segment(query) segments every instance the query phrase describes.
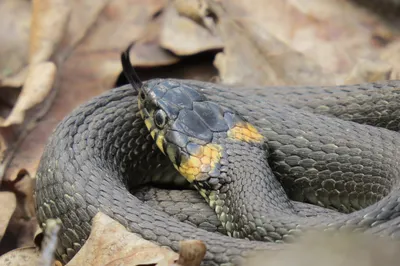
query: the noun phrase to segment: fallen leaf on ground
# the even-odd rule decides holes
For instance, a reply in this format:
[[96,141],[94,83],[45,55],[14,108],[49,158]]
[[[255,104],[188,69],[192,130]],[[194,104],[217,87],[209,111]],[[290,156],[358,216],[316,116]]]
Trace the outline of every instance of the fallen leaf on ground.
[[[177,63],[181,60],[179,57],[168,51],[160,47],[159,41],[160,29],[162,21],[160,15],[147,25],[145,30],[146,34],[144,34],[132,48],[130,52],[131,63],[136,67],[156,67],[165,66]],[[112,62],[118,66],[121,62]]]
[[0,46],[0,86],[7,86],[16,87],[21,86],[24,80],[24,75],[18,75],[28,63],[29,43],[29,36],[31,13],[31,5],[29,1],[21,0],[4,0],[0,2],[0,40],[2,40]]
[[391,72],[390,79],[400,79],[400,40],[397,40],[399,41],[394,42],[389,45],[382,51],[381,56],[382,60],[389,62],[389,63],[392,67]]
[[35,64],[30,67],[25,83],[16,103],[9,116],[5,119],[3,123],[0,123],[0,127],[7,127],[13,124],[21,124],[24,120],[25,112],[31,108],[42,102],[50,92],[53,86],[56,73],[56,67],[54,63],[48,61]]
[[185,240],[187,241],[182,241],[180,244],[179,257],[178,262],[177,260],[176,265],[185,266],[200,266],[201,263],[206,253],[206,246],[202,241],[196,240]]
[[278,251],[262,251],[245,261],[244,265],[253,266],[262,265],[285,266],[318,266],[322,264],[325,266],[394,266],[398,265],[400,257],[399,252],[400,248],[400,244],[388,238],[382,238],[371,235],[363,234],[352,232],[343,232],[339,233],[321,232],[309,232],[294,243],[286,246],[286,248]]
[[222,82],[228,84],[239,84],[247,86],[268,85],[301,85],[318,84],[325,85],[334,83],[333,77],[323,73],[322,68],[310,59],[305,57],[304,55],[291,49],[268,33],[260,28],[251,20],[246,20],[220,19],[220,27],[225,39],[225,47],[224,52],[217,55],[215,60],[215,64],[219,71]]
[[[62,67],[59,71],[56,80],[57,94],[49,110],[36,126],[23,140],[16,151],[5,174],[5,179],[13,179],[23,167],[31,176],[35,175],[36,169],[45,144],[58,122],[75,107],[93,97],[113,87],[122,69],[120,63],[120,54],[131,42],[136,41],[143,36],[146,27],[154,14],[160,11],[164,4],[165,0],[156,0],[148,1],[145,6],[141,1],[133,1],[120,0],[116,1],[108,1],[102,6],[92,1],[71,1],[71,14],[66,33],[55,55],[57,66],[62,63]],[[83,34],[78,41],[71,30],[79,28],[80,18],[82,22],[82,26],[85,30],[80,29],[78,34]],[[82,6],[89,6],[87,18]]]
[[171,51],[176,55],[183,56],[191,55],[210,50],[223,49],[223,43],[218,35],[214,35],[206,28],[200,26],[190,19],[180,15],[171,3],[164,11],[163,23],[160,35],[160,44],[162,47]]
[[38,226],[35,214],[34,206],[33,187],[34,180],[28,175],[22,171],[21,171],[16,179],[12,181],[4,181],[1,188],[11,192],[0,192],[3,193],[11,193],[14,195],[16,202],[16,206],[13,210],[12,215],[9,220],[3,239],[0,243],[0,254],[2,254],[13,249],[23,247],[32,246],[34,245],[33,238],[35,232]]
[[143,239],[135,234],[129,232],[120,224],[102,213],[98,213],[94,218],[90,235],[88,239],[81,249],[75,256],[66,266],[90,265],[97,266],[105,265],[109,266],[116,265],[147,265],[152,264],[161,266],[172,265],[179,255],[168,249],[160,247],[148,241]]
[[386,62],[378,60],[374,61],[364,60],[360,60],[355,66],[352,71],[343,83],[348,84],[356,84],[366,82],[374,82],[382,80],[389,80],[392,72],[392,66]]
[[29,63],[32,65],[47,61],[52,57],[64,35],[70,12],[70,1],[66,0],[49,0],[45,1],[41,0],[33,0],[32,6],[33,8],[30,37],[30,52]]
[[[252,1],[251,5],[242,0],[224,1],[206,0],[209,9],[216,14],[220,33],[224,42],[225,52],[217,56],[215,64],[220,71],[222,82],[247,84],[252,81],[258,85],[289,84],[306,85],[333,84],[342,84],[358,62],[360,58],[371,60],[377,59],[387,44],[376,44],[376,35],[385,36],[388,43],[393,42],[400,39],[398,32],[389,26],[377,16],[347,1],[316,0],[310,1],[298,0],[294,1],[284,0]],[[249,71],[253,71],[254,79]]]
[[8,225],[10,219],[15,210],[16,206],[16,197],[14,193],[10,192],[2,191],[4,192],[0,192],[0,201],[3,207],[0,210],[0,241],[1,241],[4,235],[6,229]]
[[[64,33],[64,30],[68,15],[68,7],[65,0],[52,0],[48,1],[33,1],[32,6],[32,20],[30,28],[29,57],[28,65],[22,70],[24,77],[21,76],[21,82],[24,86],[7,118],[1,119],[0,126],[9,130],[1,130],[2,135],[5,131],[12,132],[13,138],[6,138],[7,144],[6,157],[1,161],[0,170],[8,167],[14,155],[15,150],[27,134],[35,125],[36,120],[40,118],[49,105],[43,105],[43,107],[34,108],[46,100],[51,103],[51,98],[47,97],[53,88],[55,77],[56,67],[54,63],[49,61],[57,47]],[[16,169],[11,179],[15,178],[17,173],[20,169]],[[27,119],[25,119],[29,110],[33,110]],[[2,179],[5,170],[0,171]],[[13,18],[18,21],[19,17]]]
[[39,258],[40,254],[35,247],[24,247],[26,248],[21,248],[13,250],[1,256],[0,257],[0,265],[5,266],[28,266],[37,265]]

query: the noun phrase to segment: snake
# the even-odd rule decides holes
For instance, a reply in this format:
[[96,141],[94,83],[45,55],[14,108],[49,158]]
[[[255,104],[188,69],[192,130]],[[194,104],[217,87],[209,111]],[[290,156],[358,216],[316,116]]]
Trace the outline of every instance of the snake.
[[92,99],[78,107],[60,122],[47,142],[36,173],[35,201],[39,225],[44,228],[48,219],[60,219],[62,223],[55,255],[65,263],[71,260],[84,244],[90,235],[93,217],[100,211],[122,224],[129,231],[159,245],[178,251],[180,240],[197,239],[206,243],[207,251],[202,265],[239,265],[256,250],[272,250],[280,248],[311,228],[361,231],[398,239],[400,226],[399,157],[400,153],[399,114],[400,80],[392,80],[343,86],[302,86],[238,87],[191,80],[169,79],[152,79],[141,82],[130,63],[128,48],[121,56],[123,70],[130,84],[115,88]]

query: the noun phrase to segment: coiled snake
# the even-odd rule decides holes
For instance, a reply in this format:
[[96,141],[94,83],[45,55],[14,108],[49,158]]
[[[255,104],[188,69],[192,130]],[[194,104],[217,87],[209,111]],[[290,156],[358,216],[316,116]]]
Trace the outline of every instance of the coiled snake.
[[[102,211],[144,238],[177,250],[180,240],[193,238],[204,241],[208,248],[204,265],[239,263],[248,251],[255,249],[272,249],[310,227],[337,228],[354,228],[382,235],[398,237],[400,225],[399,160],[400,153],[399,114],[400,81],[389,81],[348,86],[317,87],[230,88],[225,86],[189,80],[155,79],[142,83],[136,77],[125,52],[122,61],[125,73],[132,84],[114,89],[87,102],[68,115],[56,128],[44,151],[37,174],[36,199],[38,221],[44,226],[47,218],[60,218],[63,223],[57,255],[67,263],[81,247],[90,233],[92,218],[98,211]],[[168,199],[180,203],[173,206],[159,205],[154,207],[146,203],[147,192],[153,195],[173,195]],[[218,217],[194,195],[187,190],[187,183],[175,169],[179,171],[206,200]],[[186,189],[170,194],[165,191],[138,189],[151,184]],[[203,210],[208,219],[196,220]],[[217,220],[214,230],[206,231],[207,225],[210,229]],[[231,236],[222,235],[222,230]]]

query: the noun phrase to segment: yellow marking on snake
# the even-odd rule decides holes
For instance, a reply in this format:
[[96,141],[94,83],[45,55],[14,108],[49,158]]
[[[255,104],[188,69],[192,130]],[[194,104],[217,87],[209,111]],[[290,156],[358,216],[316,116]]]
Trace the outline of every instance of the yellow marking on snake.
[[144,123],[145,123],[146,128],[150,131],[152,126],[152,122],[150,118],[146,118],[148,119],[145,119]]
[[[146,127],[150,132],[151,137],[155,140],[156,144],[161,151],[165,154],[164,148],[163,145],[164,136],[162,131],[155,129],[151,130],[153,124],[152,113],[154,112],[151,112],[150,116],[144,120],[145,125]],[[143,111],[140,111],[141,116],[144,118],[144,114]],[[156,139],[156,133],[159,133],[157,137]]]
[[248,142],[255,142],[259,143],[263,141],[264,138],[258,131],[254,126],[249,123],[245,122],[241,122],[239,123],[238,123],[232,128],[227,132],[228,137],[238,140]]
[[218,145],[214,144],[208,144],[204,146],[199,146],[198,151],[194,154],[189,155],[188,159],[182,160],[180,166],[175,166],[180,173],[190,182],[192,182],[195,180],[201,181],[203,176],[208,177],[206,173],[213,171],[219,162],[222,155],[222,147]]
[[[156,144],[162,152],[163,153],[165,154],[163,144],[164,136],[162,131],[159,131],[159,134],[156,140]],[[155,138],[152,135],[153,139]]]

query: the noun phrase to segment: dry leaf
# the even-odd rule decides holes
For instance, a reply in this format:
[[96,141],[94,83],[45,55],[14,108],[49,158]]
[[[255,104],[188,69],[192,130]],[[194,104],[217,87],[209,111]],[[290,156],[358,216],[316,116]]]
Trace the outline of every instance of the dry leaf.
[[5,254],[0,257],[0,265],[5,266],[28,266],[37,265],[37,263],[39,259],[40,254],[35,247],[28,247],[24,248],[16,249]]
[[64,35],[65,30],[68,20],[70,9],[69,0],[33,0],[32,2],[33,10],[30,39],[30,58],[29,63],[32,65],[46,61],[50,59]]
[[13,124],[21,124],[24,120],[25,112],[31,108],[42,102],[50,92],[53,86],[56,70],[56,66],[51,62],[47,61],[47,62],[38,63],[31,66],[29,69],[27,77],[21,93],[11,113],[3,123],[0,123],[0,127],[7,127]]
[[[161,20],[159,17],[157,17],[149,23],[144,31],[145,33],[139,41],[134,45],[130,51],[131,62],[134,66],[139,67],[156,67],[169,65],[177,63],[180,61],[180,58],[176,56],[162,48],[159,44],[159,36]],[[113,63],[119,65],[121,62],[115,62]]]
[[[56,58],[66,58],[62,66],[62,70],[58,76],[59,81],[57,85],[58,89],[57,96],[47,114],[43,117],[35,128],[26,137],[18,148],[5,174],[5,179],[13,179],[23,167],[32,176],[34,176],[44,145],[47,141],[52,131],[59,121],[75,107],[93,97],[113,87],[122,69],[120,63],[120,54],[132,41],[141,36],[152,16],[162,8],[165,0],[156,0],[148,1],[145,6],[141,1],[133,1],[120,0],[111,1],[97,14],[98,6],[87,9],[91,18],[88,18],[95,27],[85,31],[85,35],[72,49],[69,45],[74,38],[73,33],[68,31],[59,47]],[[84,27],[90,26],[81,10],[75,12],[79,7],[78,1],[71,3],[71,19],[69,23],[80,24],[72,19],[83,19],[82,23]],[[75,28],[68,24],[68,30]],[[88,1],[82,5],[90,5]]]
[[98,20],[101,13],[110,0],[98,0],[94,1],[88,0],[65,0],[64,2],[67,4],[70,10],[69,14],[69,18],[67,27],[66,32],[56,56],[58,57],[60,61],[63,61],[75,47],[87,34],[87,33]]
[[0,241],[2,240],[10,219],[15,210],[16,206],[16,197],[14,193],[10,192],[2,191],[4,192],[0,192],[0,201],[2,205],[2,207],[0,210]]
[[196,240],[187,240],[185,241],[181,241],[180,243],[179,258],[176,264],[182,266],[200,266],[201,263],[206,253],[206,246],[202,241]]
[[91,233],[88,239],[79,252],[75,256],[66,266],[91,265],[98,266],[105,265],[109,266],[116,265],[140,265],[156,264],[160,266],[172,264],[179,256],[169,249],[159,247],[149,241],[143,239],[135,234],[129,232],[120,224],[102,213],[98,213],[94,218]]
[[[25,122],[21,127],[13,127],[8,130],[12,131],[14,136],[12,142],[7,142],[7,157],[1,161],[0,172],[2,178],[4,170],[10,162],[18,145],[29,131],[35,124],[36,119],[40,117],[47,106],[39,110],[35,110],[28,121],[24,120],[26,112],[30,109],[43,102],[53,87],[53,83],[55,78],[55,65],[48,61],[53,54],[63,35],[68,15],[68,8],[65,8],[65,0],[50,0],[46,1],[33,1],[33,12],[30,33],[30,40],[29,44],[30,50],[29,61],[30,65],[24,69],[17,75],[21,83],[25,83],[22,92],[8,117],[1,120],[0,127],[8,127]],[[20,85],[14,76],[13,85]],[[16,168],[16,173],[20,170]],[[15,171],[13,177],[16,177]],[[16,16],[14,19],[19,20]]]
[[3,253],[12,249],[34,245],[33,240],[34,233],[37,227],[37,223],[34,209],[33,186],[34,180],[28,175],[21,172],[16,180],[11,181],[9,180],[3,182],[2,189],[11,192],[0,192],[3,193],[11,193],[14,195],[16,207],[14,206],[11,218],[9,220],[3,239],[0,243],[0,253]]
[[387,62],[392,66],[392,69],[390,79],[400,79],[400,40],[393,42],[384,49],[381,54],[381,58]]
[[225,48],[223,53],[219,53],[215,60],[215,65],[219,69],[222,82],[228,84],[240,84],[248,86],[267,85],[286,85],[333,84],[333,79],[328,75],[324,74],[320,66],[302,54],[291,49],[258,26],[251,20],[246,20],[220,19],[220,25],[221,31],[225,39]]
[[357,84],[365,82],[374,82],[382,80],[386,80],[390,79],[390,76],[392,72],[392,66],[384,61],[378,60],[374,61],[366,60],[360,60],[346,79],[344,83],[347,84]]
[[204,18],[206,15],[206,5],[203,1],[199,0],[173,0],[172,3],[173,8],[176,9],[177,13],[182,16],[185,16],[196,22],[200,24],[204,24]]
[[162,47],[171,51],[176,55],[183,56],[191,55],[210,50],[222,49],[223,43],[218,35],[214,35],[206,28],[200,26],[190,19],[179,15],[173,5],[169,5],[164,12],[164,21],[160,36],[160,44]]
[[318,266],[322,264],[326,266],[393,266],[397,265],[400,258],[399,252],[400,246],[398,242],[395,242],[390,239],[376,237],[371,235],[354,233],[345,233],[345,232],[333,234],[328,232],[311,232],[298,239],[296,243],[286,246],[286,248],[278,251],[263,251],[251,258],[245,261],[244,265],[252,266],[261,265],[286,266]]
[[[249,75],[240,75],[241,71],[259,73],[265,71],[264,74],[268,75],[273,84],[283,84],[293,84],[292,80],[299,80],[298,84],[326,84],[325,81],[334,84],[342,83],[360,59],[376,60],[384,46],[376,44],[376,34],[390,36],[386,41],[391,42],[400,38],[399,34],[388,26],[377,16],[353,4],[349,1],[315,0],[265,0],[252,1],[251,5],[242,0],[224,1],[206,0],[209,7],[217,16],[221,24],[227,23],[220,28],[227,50],[227,58],[217,58],[216,64],[221,72],[222,79],[230,83],[238,81],[242,83],[253,82]],[[252,42],[259,44],[254,48],[237,36],[238,29],[232,30],[231,21],[239,23],[241,38],[250,38]],[[272,70],[257,58],[266,56],[265,61],[271,65],[273,71],[277,70],[277,76],[268,72]],[[312,74],[314,68],[322,70]],[[266,83],[258,83],[260,74],[255,82],[259,85]],[[239,44],[232,48],[232,47],[236,40]],[[243,67],[233,65],[231,64],[243,64]],[[284,72],[283,80],[278,79]],[[226,25],[231,25],[227,30]],[[290,63],[294,60],[293,67]],[[242,76],[234,79],[237,75]]]
[[29,35],[31,12],[31,5],[29,1],[21,0],[4,0],[0,2],[0,40],[2,40],[0,46],[0,84],[3,86],[9,86],[16,87],[21,86],[24,80],[24,74],[20,75],[19,74],[26,65],[28,61],[29,45]]

